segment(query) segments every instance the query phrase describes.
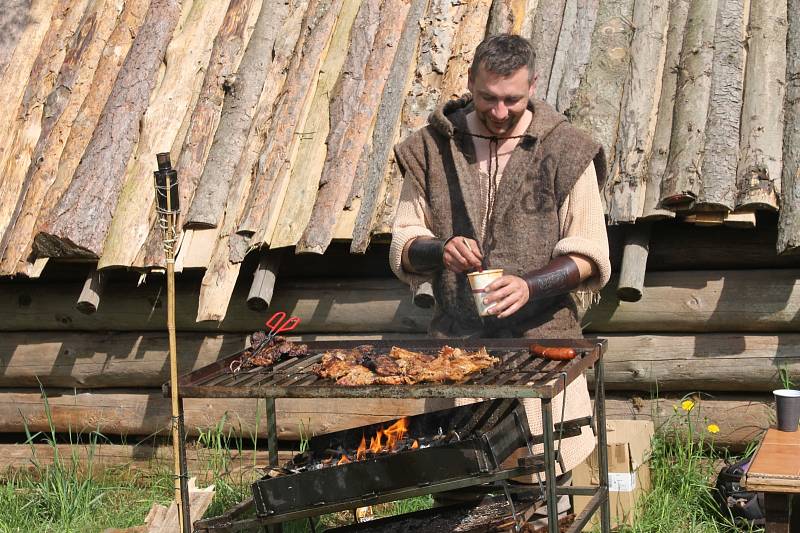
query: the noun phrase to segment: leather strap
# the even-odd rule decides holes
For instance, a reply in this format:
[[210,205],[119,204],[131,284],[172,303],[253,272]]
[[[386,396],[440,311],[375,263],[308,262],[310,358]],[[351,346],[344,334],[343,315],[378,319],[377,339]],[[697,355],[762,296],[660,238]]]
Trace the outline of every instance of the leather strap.
[[567,293],[578,287],[580,283],[580,272],[576,263],[569,256],[558,256],[552,260],[544,267],[526,274],[523,277],[529,287],[530,299],[546,297]]
[[416,238],[410,244],[408,250],[408,261],[412,271],[420,273],[434,272],[443,268],[444,248],[447,240],[431,238]]

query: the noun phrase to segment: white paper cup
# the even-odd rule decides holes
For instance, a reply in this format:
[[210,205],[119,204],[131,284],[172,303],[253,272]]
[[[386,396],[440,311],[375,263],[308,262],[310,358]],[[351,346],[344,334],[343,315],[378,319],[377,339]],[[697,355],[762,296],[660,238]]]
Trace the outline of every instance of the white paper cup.
[[478,272],[474,272],[467,274],[476,307],[480,316],[490,316],[489,310],[494,304],[488,306],[483,303],[486,291],[485,287],[503,275],[503,269],[491,269]]

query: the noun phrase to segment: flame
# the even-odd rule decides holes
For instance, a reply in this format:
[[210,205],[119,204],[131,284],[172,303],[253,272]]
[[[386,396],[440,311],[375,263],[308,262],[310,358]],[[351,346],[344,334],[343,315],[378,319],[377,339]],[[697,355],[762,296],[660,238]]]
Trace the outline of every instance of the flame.
[[366,452],[367,448],[366,445],[366,441],[364,436],[362,433],[362,438],[357,450],[356,455],[356,459],[357,461],[366,459]]
[[411,449],[418,449],[419,447],[419,445],[418,440],[415,439],[412,444],[411,447]]
[[397,442],[403,439],[408,431],[407,426],[409,418],[405,417],[396,422],[384,431],[387,437],[387,441],[386,446],[389,451],[395,448]]
[[384,434],[383,430],[378,430],[377,435],[371,438],[369,450],[376,454],[380,453],[382,448],[381,443],[382,438]]
[[343,464],[350,463],[351,461],[347,456],[346,454],[343,454],[339,461],[338,460],[337,465],[341,465]]

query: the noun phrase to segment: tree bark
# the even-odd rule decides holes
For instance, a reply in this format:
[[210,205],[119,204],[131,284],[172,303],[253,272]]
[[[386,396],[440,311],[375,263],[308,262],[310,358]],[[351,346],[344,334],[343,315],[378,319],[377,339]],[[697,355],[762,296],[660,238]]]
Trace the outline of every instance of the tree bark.
[[528,0],[493,0],[487,24],[486,34],[487,36],[496,34],[509,33],[517,35],[521,33],[523,23],[528,7]]
[[326,140],[330,131],[330,115],[331,94],[340,75],[347,54],[349,41],[355,18],[361,5],[362,0],[345,0],[334,30],[328,50],[321,68],[310,111],[300,134],[298,153],[294,164],[291,169],[290,187],[284,199],[270,243],[271,248],[295,246],[310,218],[327,152]]
[[79,164],[73,180],[35,240],[34,249],[37,255],[49,257],[75,256],[96,258],[102,255],[103,245],[122,186],[125,168],[139,138],[139,126],[158,78],[159,68],[180,14],[178,0],[154,0],[150,6],[141,30],[137,36],[122,68],[93,135]]
[[25,88],[30,81],[30,76],[44,39],[53,23],[58,25],[63,18],[63,6],[59,6],[62,11],[56,11],[58,3],[51,0],[37,0],[31,3],[30,20],[23,34],[20,38],[19,45],[15,47],[0,81],[4,90],[0,92],[0,109],[7,110],[0,115],[0,131],[5,132],[0,138],[0,170],[5,166],[5,160],[9,155],[9,145],[13,139],[14,130],[13,126],[18,116]]
[[668,5],[656,0],[648,2],[637,1],[634,8],[633,25],[635,29],[631,44],[631,73],[624,86],[621,107],[620,126],[611,178],[607,182],[604,190],[610,223],[634,223],[643,212],[646,183],[646,162],[651,152],[657,117],[666,50],[666,38],[669,16]]
[[[243,151],[253,121],[255,108],[263,91],[267,90],[268,74],[273,72],[272,66],[285,56],[278,53],[276,40],[282,37],[281,29],[290,12],[296,12],[297,4],[307,6],[306,0],[287,4],[281,2],[261,7],[255,26],[235,75],[224,89],[227,93],[224,98],[218,127],[215,132],[202,172],[197,178],[198,182],[184,221],[185,226],[191,228],[214,227],[220,224],[234,171]],[[192,179],[194,174],[187,176]]]
[[126,2],[112,34],[104,47],[101,58],[94,73],[88,93],[72,125],[54,175],[46,176],[47,181],[41,184],[46,193],[41,195],[40,205],[23,206],[25,216],[36,218],[25,250],[33,249],[34,236],[43,230],[49,216],[73,179],[75,171],[96,128],[101,114],[112,90],[117,77],[132,45],[134,38],[139,32],[149,5],[149,0],[131,0]]
[[[25,178],[33,156],[33,152],[41,135],[49,133],[42,128],[50,128],[52,124],[44,113],[46,107],[53,106],[57,115],[61,104],[53,91],[58,74],[61,70],[74,35],[78,33],[86,11],[88,1],[70,2],[62,0],[57,3],[51,24],[44,38],[26,84],[18,112],[7,134],[10,141],[5,148],[4,158],[0,158],[0,185],[4,193],[0,196],[0,234],[4,245],[8,228],[13,226],[13,218],[25,186]],[[74,65],[68,65],[67,70],[74,70]],[[73,62],[78,58],[72,57]]]
[[701,195],[696,205],[730,212],[735,207],[736,191],[736,169],[738,157],[738,145],[745,63],[745,14],[749,9],[750,0],[719,0],[714,39],[714,55],[711,79],[711,89],[705,140],[705,150],[702,166],[702,188]]
[[32,7],[30,1],[18,0],[9,0],[5,3],[3,11],[0,14],[0,79],[4,74],[6,69],[22,36],[29,25],[34,22],[31,17],[32,13]]
[[91,10],[87,11],[79,27],[66,47],[66,54],[52,91],[46,100],[40,135],[32,154],[31,164],[27,169],[19,196],[6,231],[0,240],[0,274],[13,275],[29,266],[33,226],[48,188],[53,182],[66,141],[80,109],[88,94],[104,48],[115,26],[120,13],[121,4],[110,1],[93,4]]
[[[178,146],[183,139],[179,134],[182,124],[189,118],[199,95],[199,87],[209,63],[213,40],[219,29],[228,5],[228,0],[213,2],[187,3],[181,16],[182,26],[172,36],[164,58],[166,65],[158,85],[154,90],[140,126],[140,137],[124,174],[124,182],[104,243],[102,255],[98,262],[98,269],[132,266],[152,227],[158,223],[155,208],[155,191],[152,180],[153,171],[157,168],[156,153],[171,152],[177,140]],[[178,161],[180,151],[172,151],[172,161]]]
[[559,41],[559,37],[562,33],[562,23],[564,19],[565,10],[568,0],[551,0],[538,5],[534,18],[531,41],[533,45],[536,60],[535,67],[535,74],[537,78],[536,91],[536,96],[543,99],[547,97],[550,78]]
[[[778,253],[795,252],[800,246],[800,20],[795,16],[788,20],[785,120],[783,148],[782,198],[777,245]],[[788,12],[797,13],[800,6],[799,0],[789,0]]]
[[630,25],[633,15],[633,0],[609,0],[602,3],[598,10],[597,19],[592,36],[590,57],[585,76],[572,102],[568,114],[576,126],[586,131],[611,154],[616,144],[623,85],[630,68],[630,45],[633,29]]
[[787,28],[787,2],[783,0],[752,1],[748,29],[748,58],[745,75],[746,83],[743,99],[737,182],[736,207],[777,210],[782,168],[782,154],[787,54],[786,44]]
[[711,88],[711,74],[713,66],[714,33],[718,0],[693,0],[690,6],[679,67],[669,157],[661,187],[661,205],[678,208],[689,206],[698,199],[702,186],[701,170],[704,153],[705,134]]
[[577,0],[575,22],[571,29],[570,45],[566,50],[565,67],[553,101],[547,97],[560,112],[565,112],[569,110],[590,61],[590,51],[593,33],[597,19],[599,6],[599,0]]
[[690,0],[670,0],[670,16],[666,47],[665,59],[657,119],[647,170],[644,205],[642,215],[643,219],[655,219],[674,218],[674,212],[660,207],[662,180],[667,166],[672,130],[675,99],[682,46],[687,22]]
[[483,40],[491,6],[491,0],[467,0],[457,26],[457,32],[452,42],[450,54],[441,84],[440,97],[440,104],[462,95],[467,91],[468,71],[473,59],[475,48]]
[[265,162],[255,176],[246,207],[237,233],[245,237],[250,237],[249,248],[256,248],[270,240],[284,198],[299,145],[298,133],[309,112],[321,65],[328,49],[338,15],[343,4],[343,0],[320,1],[314,24],[306,38],[301,54],[287,77],[286,90],[279,100],[275,115],[280,120],[274,124],[262,157]]
[[549,104],[555,107],[557,106],[557,94],[566,70],[568,67],[567,62],[569,52],[573,49],[573,44],[572,40],[575,35],[575,27],[578,23],[577,14],[577,0],[566,0],[562,14],[562,19],[557,37],[556,45],[552,57],[552,62],[549,71],[548,81],[547,85],[541,87],[542,98],[546,100]]
[[[377,113],[380,98],[389,75],[396,52],[396,44],[400,37],[410,6],[406,0],[393,0],[382,5],[375,34],[371,33],[372,25],[368,25],[369,33],[356,36],[356,40],[351,43],[349,53],[353,55],[364,55],[367,47],[356,43],[371,43],[369,55],[363,68],[350,70],[348,66],[360,67],[360,61],[350,57],[346,59],[342,77],[334,94],[336,114],[332,111],[332,123],[335,127],[328,137],[328,150],[315,203],[308,223],[296,247],[297,253],[310,252],[322,255],[330,242],[337,220],[346,202],[356,176],[359,158],[364,150],[369,150],[367,144],[371,128]],[[362,9],[371,1],[365,0]],[[360,77],[364,80],[352,79]]]
[[223,320],[235,285],[246,250],[246,243],[242,243],[236,239],[235,231],[251,191],[255,174],[259,171],[259,155],[265,143],[265,138],[271,127],[275,103],[287,80],[287,70],[293,57],[297,57],[304,44],[305,37],[304,30],[317,10],[304,1],[291,6],[291,10],[275,41],[274,56],[263,92],[256,107],[253,119],[238,162],[235,167],[221,225],[214,239],[214,250],[211,254],[202,283],[197,317],[198,321]]
[[[169,433],[171,416],[170,400],[158,389],[116,389],[75,391],[64,389],[45,389],[51,416],[49,421],[40,389],[5,389],[0,394],[0,433],[22,433],[26,424],[30,433],[50,431],[50,420],[56,432],[86,433],[96,431],[104,435],[142,436],[165,435]],[[278,438],[298,441],[302,435],[316,435],[380,422],[425,412],[426,400],[358,399],[330,399],[322,403],[317,399],[278,399],[276,403]],[[193,437],[220,425],[223,433],[249,438],[254,435],[264,439],[267,435],[264,401],[260,399],[210,399],[188,398],[183,401],[186,434]]]
[[392,147],[398,139],[402,106],[409,87],[412,60],[416,54],[420,32],[420,28],[429,0],[412,0],[404,28],[400,36],[392,67],[382,93],[370,144],[371,148],[366,165],[366,173],[355,177],[348,204],[356,197],[362,198],[352,235],[351,253],[365,253],[373,233],[379,208],[383,203],[390,186],[392,176],[390,162],[393,158]]

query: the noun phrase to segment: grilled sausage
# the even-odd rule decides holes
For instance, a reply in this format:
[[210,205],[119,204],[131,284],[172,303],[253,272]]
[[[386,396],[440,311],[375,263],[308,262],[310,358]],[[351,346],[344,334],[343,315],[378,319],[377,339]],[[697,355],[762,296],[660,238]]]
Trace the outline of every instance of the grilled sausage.
[[573,348],[565,347],[546,347],[538,344],[534,344],[530,346],[531,353],[538,355],[551,360],[571,360],[576,356],[576,352]]

